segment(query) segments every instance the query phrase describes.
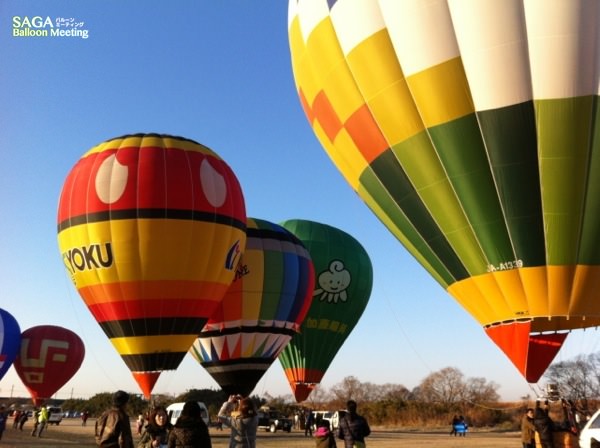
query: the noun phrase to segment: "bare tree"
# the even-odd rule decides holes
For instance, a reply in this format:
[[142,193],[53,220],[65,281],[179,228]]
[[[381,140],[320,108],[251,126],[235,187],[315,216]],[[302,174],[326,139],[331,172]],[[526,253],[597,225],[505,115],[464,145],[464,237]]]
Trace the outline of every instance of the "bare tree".
[[549,383],[557,384],[560,392],[562,396],[571,400],[583,400],[600,397],[600,378],[599,374],[600,362],[600,354],[597,353],[588,355],[581,355],[571,360],[563,361],[551,364],[544,375],[544,379]]
[[467,393],[467,389],[463,379],[464,375],[457,368],[447,367],[439,371],[430,374],[418,385],[419,394],[418,398],[423,401],[428,402],[436,402],[444,404],[456,403],[465,400]]
[[498,402],[500,398],[497,390],[500,386],[493,382],[488,382],[484,379],[486,378],[476,377],[474,378],[469,378],[466,384],[466,392],[465,399],[473,403],[483,403]]
[[378,388],[379,386],[374,385],[371,383],[361,383],[355,376],[349,376],[344,378],[341,382],[331,387],[331,393],[335,401],[345,404],[347,400],[353,399],[358,402],[372,401],[374,396],[379,396]]

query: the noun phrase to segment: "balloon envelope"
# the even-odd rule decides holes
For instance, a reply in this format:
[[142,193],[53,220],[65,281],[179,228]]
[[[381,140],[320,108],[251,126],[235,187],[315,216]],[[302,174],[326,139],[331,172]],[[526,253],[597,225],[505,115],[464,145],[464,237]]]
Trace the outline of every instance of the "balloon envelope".
[[228,395],[235,394],[249,396],[260,379],[290,340],[299,330],[311,303],[315,279],[313,263],[307,250],[297,238],[281,226],[264,220],[247,218],[247,244],[237,271],[236,278],[190,351],[193,356],[211,375]]
[[52,397],[79,369],[83,361],[85,353],[84,344],[77,334],[65,328],[57,326],[46,325],[29,328],[21,334],[21,348],[14,364],[17,373],[30,393],[33,401],[36,406],[41,404],[46,400]]
[[289,42],[296,85],[304,110],[319,140],[350,185],[419,262],[476,319],[531,383],[538,380],[557,352],[569,330],[600,325],[600,302],[596,298],[600,283],[600,141],[597,124],[598,106],[599,3],[581,0],[559,2],[533,1],[405,1],[289,0]]
[[366,307],[371,293],[373,277],[372,265],[367,253],[356,239],[339,229],[328,225],[306,220],[287,220],[281,225],[291,232],[306,246],[314,263],[316,279],[312,302],[299,334],[294,335],[279,357],[291,387],[298,402],[304,401],[317,383],[319,383],[339,350],[355,326]]
[[15,318],[10,313],[5,310],[0,308],[0,381],[13,363],[19,351],[21,340],[21,330]]
[[240,185],[230,167],[212,151],[199,143],[184,138],[153,134],[136,134],[113,139],[96,146],[83,155],[66,178],[60,198],[58,213],[58,240],[65,266],[82,298],[134,376],[145,396],[149,397],[161,371],[176,369],[231,283],[239,257],[245,245],[245,205]]

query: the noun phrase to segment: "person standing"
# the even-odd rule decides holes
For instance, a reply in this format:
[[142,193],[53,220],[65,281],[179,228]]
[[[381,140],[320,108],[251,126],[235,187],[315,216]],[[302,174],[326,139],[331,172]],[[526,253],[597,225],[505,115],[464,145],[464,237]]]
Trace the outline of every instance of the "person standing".
[[138,443],[138,448],[166,448],[167,446],[169,433],[172,428],[172,426],[168,420],[167,410],[162,406],[157,406],[151,411],[149,418],[148,423],[142,433],[140,441]]
[[37,418],[37,434],[31,434],[33,435],[37,435],[37,437],[41,437],[41,435],[47,424],[49,415],[48,407],[46,406],[42,406],[39,412],[39,414]]
[[[258,417],[256,409],[253,402],[249,397],[243,398],[239,395],[230,395],[228,401],[224,402],[218,414],[218,419],[231,428],[230,444],[229,448],[256,448],[256,437],[258,422]],[[237,408],[237,412],[232,412]]]
[[544,408],[542,408],[540,402],[537,400],[534,412],[534,419],[533,423],[536,431],[538,432],[540,440],[541,448],[554,448],[553,435],[554,425],[549,415],[548,405],[547,401]]
[[121,390],[113,393],[112,402],[113,406],[104,412],[100,418],[96,421],[95,432],[96,443],[99,447],[114,448],[134,448],[131,426],[129,416],[126,411],[126,407],[129,400],[129,394]]
[[522,444],[523,448],[535,448],[535,428],[533,423],[534,417],[534,411],[532,408],[528,408],[522,418],[521,423],[521,436]]
[[[208,428],[201,416],[201,409],[196,401],[187,401],[184,405],[181,414],[177,420],[176,424],[170,432],[168,438],[168,448],[212,448],[211,441]],[[162,446],[164,445],[152,445],[152,447]],[[143,448],[140,444],[139,448]]]
[[357,414],[357,403],[353,400],[349,400],[347,403],[347,412],[344,417],[340,420],[338,428],[338,438],[344,440],[345,448],[362,448],[366,447],[365,441],[365,437],[369,436],[371,431],[367,421],[365,418]]
[[31,434],[31,436],[35,436],[38,428],[39,423],[40,409],[37,409],[37,408],[33,410],[33,428]]
[[136,430],[138,435],[141,435],[143,430],[145,421],[144,416],[143,414],[139,414],[137,419],[136,422]]
[[6,423],[8,419],[8,413],[4,405],[0,405],[0,441],[2,438],[3,432],[5,431],[6,427]]
[[309,409],[305,411],[306,413],[304,422],[305,424],[305,437],[312,437],[313,432],[314,416],[312,409]]

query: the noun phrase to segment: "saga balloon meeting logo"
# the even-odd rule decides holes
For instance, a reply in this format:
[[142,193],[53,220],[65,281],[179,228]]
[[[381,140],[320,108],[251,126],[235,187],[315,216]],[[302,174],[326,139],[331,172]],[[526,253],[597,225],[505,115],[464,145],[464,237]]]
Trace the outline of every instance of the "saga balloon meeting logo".
[[76,37],[86,39],[89,37],[89,29],[85,28],[85,22],[72,17],[56,17],[53,21],[50,16],[13,16],[12,21],[12,33],[13,37]]

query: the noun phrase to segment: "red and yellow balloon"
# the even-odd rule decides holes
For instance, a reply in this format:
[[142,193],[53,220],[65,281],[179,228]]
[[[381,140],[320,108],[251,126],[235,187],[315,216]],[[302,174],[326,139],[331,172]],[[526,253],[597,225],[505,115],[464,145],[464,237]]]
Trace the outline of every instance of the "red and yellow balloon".
[[149,397],[161,371],[176,369],[229,287],[246,240],[245,204],[240,184],[230,167],[212,150],[190,139],[158,134],[134,134],[108,140],[86,152],[67,176],[61,193],[58,210],[58,242],[65,266],[82,298],[134,376],[145,396]]

